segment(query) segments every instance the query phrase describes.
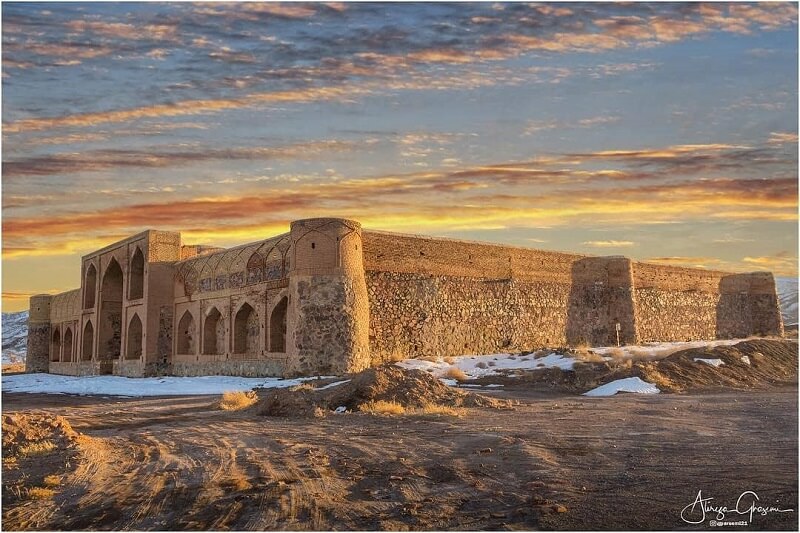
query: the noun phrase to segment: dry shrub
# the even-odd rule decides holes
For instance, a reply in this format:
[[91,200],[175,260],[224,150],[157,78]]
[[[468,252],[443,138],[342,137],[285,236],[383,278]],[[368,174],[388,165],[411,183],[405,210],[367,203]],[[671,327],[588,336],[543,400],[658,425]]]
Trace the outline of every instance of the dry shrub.
[[457,367],[451,366],[443,375],[443,377],[451,379],[455,379],[455,380],[460,382],[469,379],[466,373],[462,370]]
[[545,357],[551,353],[553,353],[549,350],[542,349],[535,351],[533,354],[534,359],[537,359]]
[[433,404],[427,404],[421,408],[414,410],[412,414],[429,415],[439,415],[460,417],[464,414],[464,409],[451,407],[449,406]]
[[53,497],[56,493],[52,489],[39,487],[31,487],[28,492],[29,497],[33,499],[49,499]]
[[358,410],[372,414],[378,414],[397,415],[405,413],[405,408],[400,403],[392,401],[376,400],[378,401],[370,401],[359,405]]
[[437,363],[441,362],[441,359],[437,356],[423,356],[418,359],[430,362]]
[[46,487],[56,487],[60,485],[61,481],[61,476],[55,475],[49,475],[44,478],[43,482]]
[[315,387],[309,383],[305,382],[291,387],[288,389],[294,392],[303,391],[311,391],[315,390]]
[[576,349],[574,354],[577,359],[584,362],[595,362],[600,363],[604,361],[604,358],[600,355],[590,350],[585,348]]
[[33,442],[20,446],[19,451],[19,456],[31,456],[44,454],[54,450],[56,447],[55,443],[49,440],[45,440],[43,441]]
[[620,359],[625,357],[625,352],[619,347],[614,347],[607,351],[606,354],[607,355],[614,358]]
[[406,354],[402,351],[398,349],[394,349],[389,355],[385,357],[385,362],[394,363],[402,361],[408,358],[407,357]]
[[243,392],[245,391],[229,391],[223,393],[222,397],[219,403],[219,408],[223,410],[232,411],[244,409],[251,406],[256,403],[258,399],[257,394],[253,391]]
[[443,361],[448,364],[452,365],[455,361],[455,360],[453,357],[449,356],[443,358]]

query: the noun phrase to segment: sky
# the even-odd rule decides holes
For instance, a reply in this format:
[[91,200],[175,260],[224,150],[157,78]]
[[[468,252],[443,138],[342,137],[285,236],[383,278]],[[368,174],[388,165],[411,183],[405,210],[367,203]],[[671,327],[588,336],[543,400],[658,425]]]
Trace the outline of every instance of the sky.
[[62,292],[80,286],[80,256],[147,228],[181,231],[185,244],[236,245],[287,232],[290,220],[327,215],[358,219],[365,228],[450,237],[739,272],[770,270],[781,276],[796,276],[798,249],[798,16],[796,3],[399,3],[6,3],[2,4],[2,311],[25,310],[30,294]]

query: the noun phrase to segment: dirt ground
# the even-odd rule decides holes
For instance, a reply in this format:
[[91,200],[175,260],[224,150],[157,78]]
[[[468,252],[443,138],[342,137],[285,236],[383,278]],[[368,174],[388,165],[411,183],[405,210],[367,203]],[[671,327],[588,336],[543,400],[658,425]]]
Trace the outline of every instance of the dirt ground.
[[[738,391],[589,398],[554,392],[534,392],[525,384],[494,394],[514,401],[514,409],[466,408],[464,416],[383,416],[355,412],[318,418],[267,417],[250,410],[229,413],[215,408],[217,397],[122,399],[57,395],[3,394],[3,416],[36,413],[63,417],[79,435],[74,444],[33,457],[3,463],[3,529],[271,530],[706,529],[712,516],[696,527],[681,520],[681,510],[696,500],[699,491],[714,504],[732,508],[743,491],[755,491],[761,502],[794,512],[755,514],[746,529],[796,529],[798,525],[798,423],[797,386],[779,387],[766,391]],[[31,499],[24,494],[48,475],[56,476],[50,499]],[[726,520],[750,519],[730,512]]]

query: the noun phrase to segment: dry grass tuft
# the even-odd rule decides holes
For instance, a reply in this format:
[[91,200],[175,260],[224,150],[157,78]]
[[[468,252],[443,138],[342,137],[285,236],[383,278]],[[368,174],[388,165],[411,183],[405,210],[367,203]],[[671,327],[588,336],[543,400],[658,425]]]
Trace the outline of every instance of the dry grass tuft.
[[243,392],[245,391],[229,391],[223,393],[222,397],[219,403],[219,408],[223,410],[231,411],[244,409],[251,406],[256,403],[258,399],[257,394],[253,391]]
[[464,409],[434,404],[428,404],[418,409],[414,410],[413,414],[426,415],[439,415],[459,417],[464,414]]
[[304,382],[304,383],[299,384],[289,388],[289,390],[293,392],[306,391],[311,391],[315,390],[315,387],[309,383]]
[[454,366],[447,369],[447,371],[442,376],[449,379],[454,379],[460,382],[469,379],[466,373],[462,370]]
[[443,358],[443,361],[448,364],[452,364],[451,365],[455,362],[455,359],[454,358],[450,356],[447,356]]
[[358,410],[372,414],[376,414],[397,415],[406,413],[403,405],[393,401],[377,400],[379,401],[369,401],[358,406]]
[[610,349],[605,354],[609,356],[618,359],[624,358],[625,356],[625,352],[619,347],[615,347]]
[[61,476],[55,475],[49,475],[44,478],[43,482],[46,487],[56,487],[60,485],[62,479]]
[[33,456],[48,453],[56,448],[56,444],[48,439],[47,440],[34,442],[20,446],[19,451],[19,456]]
[[50,499],[56,494],[52,489],[39,487],[33,487],[28,490],[28,496],[32,499],[40,499],[38,500],[46,499]]
[[585,362],[603,362],[604,360],[602,356],[588,349],[583,348],[575,350],[575,357],[579,360]]

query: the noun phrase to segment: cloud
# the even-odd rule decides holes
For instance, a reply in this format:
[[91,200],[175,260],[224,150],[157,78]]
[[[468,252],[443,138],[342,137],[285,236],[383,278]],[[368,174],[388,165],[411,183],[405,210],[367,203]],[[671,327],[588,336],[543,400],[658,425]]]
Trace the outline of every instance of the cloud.
[[14,161],[3,161],[3,174],[6,179],[16,177],[105,171],[123,168],[160,168],[199,163],[216,160],[266,160],[292,158],[303,159],[316,156],[323,152],[334,152],[349,151],[354,148],[353,144],[340,141],[318,141],[276,147],[216,149],[205,147],[198,147],[192,150],[171,151],[159,150],[122,150],[118,149],[96,150],[83,153],[70,153],[40,156]]
[[170,24],[133,24],[95,20],[71,20],[64,25],[70,32],[79,34],[90,33],[117,39],[171,41],[177,41],[177,26]]
[[59,117],[24,119],[4,124],[3,129],[4,133],[16,133],[28,131],[37,131],[61,127],[87,127],[101,124],[123,122],[146,118],[158,118],[216,113],[224,110],[239,109],[261,105],[306,102],[324,100],[338,100],[365,93],[364,89],[356,87],[323,87],[250,94],[239,98],[186,100],[168,104],[164,104],[110,111],[67,115]]
[[780,132],[771,132],[769,138],[767,142],[770,144],[798,144],[798,133]]
[[522,135],[533,135],[542,131],[561,129],[590,128],[615,123],[621,120],[621,117],[617,115],[601,115],[577,120],[574,122],[567,122],[553,119],[541,121],[534,120],[528,121]]
[[798,260],[796,256],[784,251],[772,255],[764,256],[746,256],[742,258],[742,262],[752,268],[756,268],[760,270],[768,270],[778,275],[797,276],[798,266]]
[[597,240],[595,241],[585,241],[581,244],[588,246],[600,248],[632,247],[636,244],[632,241],[606,240]]

